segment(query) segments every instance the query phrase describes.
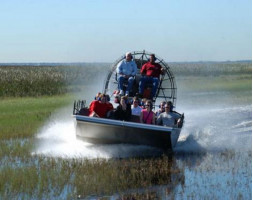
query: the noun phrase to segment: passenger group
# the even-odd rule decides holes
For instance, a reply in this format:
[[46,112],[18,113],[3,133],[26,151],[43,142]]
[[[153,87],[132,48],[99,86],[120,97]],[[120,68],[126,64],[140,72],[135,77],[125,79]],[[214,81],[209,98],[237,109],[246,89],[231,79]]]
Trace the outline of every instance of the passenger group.
[[[99,93],[95,96],[95,100],[90,103],[89,110],[89,117],[95,117],[108,118],[112,119],[137,122],[148,124],[156,124],[165,126],[176,127],[180,123],[179,119],[180,115],[173,111],[173,107],[172,102],[166,102],[164,101],[160,103],[159,110],[155,112],[152,111],[153,107],[154,107],[151,100],[144,98],[144,91],[147,84],[150,84],[152,89],[149,98],[152,99],[155,97],[160,81],[160,75],[163,75],[165,71],[160,64],[155,62],[156,58],[154,54],[151,54],[149,60],[142,66],[140,71],[141,75],[139,82],[138,92],[134,98],[128,98],[132,92],[134,82],[136,77],[137,71],[137,66],[135,62],[131,53],[127,52],[124,59],[118,64],[116,69],[118,86],[119,91],[115,97],[114,102],[119,105],[114,109],[112,104],[110,103],[110,99],[109,95]],[[141,102],[139,98],[142,98]]]
[[105,94],[101,94],[96,99],[92,101],[89,107],[89,116],[92,117],[106,118],[126,121],[137,122],[148,124],[155,124],[164,126],[175,127],[179,126],[180,120],[180,115],[172,110],[173,107],[172,102],[161,102],[159,110],[155,113],[153,110],[152,100],[146,100],[145,104],[142,107],[139,100],[136,96],[131,100],[126,96],[116,96],[114,102],[118,104],[115,110],[113,106],[109,101],[109,96]]
[[[138,92],[140,93],[138,95],[141,99],[143,96],[145,87],[148,83],[152,85],[152,91],[149,99],[153,99],[157,91],[160,81],[160,75],[164,74],[164,69],[160,64],[155,62],[156,60],[155,54],[150,54],[150,57],[147,63],[146,63],[142,66],[140,71],[141,75],[141,79],[140,77]],[[135,62],[131,53],[127,52],[124,59],[118,64],[116,69],[119,92],[120,95],[124,95],[129,96],[133,86],[135,77],[137,73],[137,66]],[[124,83],[127,83],[127,86],[124,93]]]

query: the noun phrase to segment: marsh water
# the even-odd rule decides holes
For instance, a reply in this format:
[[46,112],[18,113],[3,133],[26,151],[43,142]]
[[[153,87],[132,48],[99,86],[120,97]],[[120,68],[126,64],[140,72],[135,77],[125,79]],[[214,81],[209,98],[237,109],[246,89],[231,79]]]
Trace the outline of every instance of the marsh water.
[[[252,195],[252,107],[251,66],[246,70],[240,65],[226,65],[221,69],[222,65],[217,66],[213,62],[211,66],[202,65],[181,66],[180,70],[174,65],[177,87],[177,96],[176,111],[185,114],[185,123],[173,154],[167,160],[167,167],[173,169],[169,174],[159,176],[163,181],[154,181],[146,187],[142,185],[131,185],[123,191],[119,191],[117,187],[111,189],[107,194],[99,191],[79,198],[94,199],[125,199],[129,198],[142,199],[251,199]],[[74,121],[70,116],[72,109],[71,105],[54,114],[41,129],[37,136],[38,145],[33,153],[53,157],[61,157],[65,159],[86,159],[90,160],[98,158],[110,160],[119,164],[133,158],[140,162],[163,157],[162,152],[158,149],[145,146],[137,146],[124,144],[120,145],[94,145],[77,140],[75,136],[75,126]],[[82,97],[89,101],[93,100],[90,91],[94,91],[92,95],[101,90],[102,85],[94,82],[83,92]],[[101,188],[109,187],[112,183],[108,182],[102,183]],[[190,69],[189,73],[179,73]]]

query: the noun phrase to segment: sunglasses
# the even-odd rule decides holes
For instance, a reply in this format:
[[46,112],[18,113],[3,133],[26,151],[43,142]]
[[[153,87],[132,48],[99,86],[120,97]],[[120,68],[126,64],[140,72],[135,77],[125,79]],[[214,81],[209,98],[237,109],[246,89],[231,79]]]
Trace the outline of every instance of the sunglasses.
[[144,106],[150,107],[152,105],[148,104]]
[[167,108],[171,108],[169,107],[164,107]]

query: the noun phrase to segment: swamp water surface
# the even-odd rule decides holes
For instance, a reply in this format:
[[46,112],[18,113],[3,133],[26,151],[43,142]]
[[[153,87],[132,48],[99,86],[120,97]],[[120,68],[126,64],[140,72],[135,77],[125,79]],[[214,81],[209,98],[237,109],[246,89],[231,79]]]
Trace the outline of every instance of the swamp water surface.
[[[252,195],[252,97],[251,86],[239,86],[243,77],[239,75],[216,77],[197,76],[193,77],[181,76],[176,79],[178,88],[178,98],[176,110],[185,114],[185,122],[174,155],[168,158],[163,158],[159,149],[144,146],[122,145],[94,145],[77,140],[75,136],[74,120],[70,116],[71,106],[55,114],[37,135],[37,147],[33,153],[50,157],[61,157],[65,159],[105,159],[117,165],[131,165],[130,159],[135,157],[138,166],[148,171],[153,167],[164,169],[164,164],[158,162],[166,162],[167,171],[161,171],[154,174],[141,173],[141,169],[136,175],[133,171],[128,176],[134,175],[136,179],[133,184],[129,178],[122,188],[112,183],[109,179],[104,181],[102,176],[104,168],[96,168],[98,186],[93,193],[85,193],[90,188],[83,188],[76,192],[77,198],[98,199],[164,199],[251,199]],[[73,188],[64,189],[60,196],[64,198]],[[132,169],[137,169],[133,166],[128,166],[127,170],[120,168],[126,175]],[[143,180],[139,183],[136,176]],[[145,179],[149,180],[149,184],[145,184]],[[225,84],[230,80],[231,84]]]

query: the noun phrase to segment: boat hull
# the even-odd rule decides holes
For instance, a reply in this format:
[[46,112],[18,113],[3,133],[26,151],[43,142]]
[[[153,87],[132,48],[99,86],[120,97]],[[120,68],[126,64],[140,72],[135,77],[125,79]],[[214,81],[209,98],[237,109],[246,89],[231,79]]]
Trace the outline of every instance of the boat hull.
[[89,142],[93,143],[104,144],[118,144],[122,143],[129,144],[142,145],[146,145],[156,147],[163,149],[168,149],[172,150],[176,145],[181,129],[179,128],[173,128],[154,125],[150,125],[138,123],[107,119],[97,118],[93,118],[85,116],[76,115],[76,133],[77,137]]

